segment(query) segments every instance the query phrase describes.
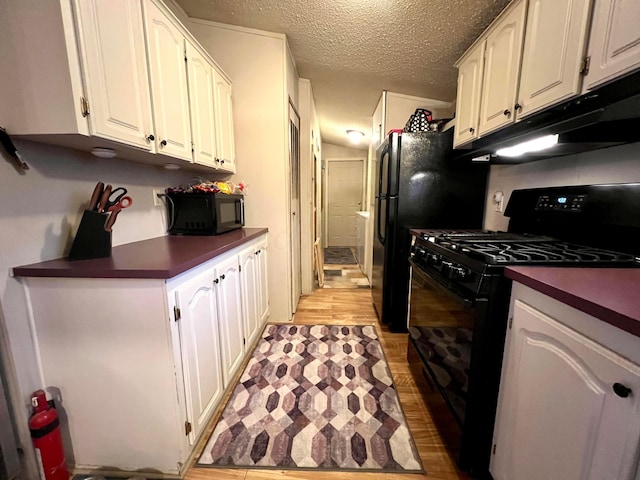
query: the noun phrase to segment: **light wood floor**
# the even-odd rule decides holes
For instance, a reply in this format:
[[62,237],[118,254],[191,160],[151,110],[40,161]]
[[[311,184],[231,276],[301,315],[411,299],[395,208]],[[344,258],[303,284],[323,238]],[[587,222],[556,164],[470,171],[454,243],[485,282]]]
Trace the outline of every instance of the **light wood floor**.
[[[268,480],[272,479],[285,480],[323,479],[336,480],[416,480],[420,479],[441,480],[470,480],[468,476],[459,472],[450,454],[444,446],[441,436],[432,419],[432,413],[424,402],[419,389],[410,372],[406,360],[407,335],[391,333],[378,323],[371,301],[370,289],[321,289],[301,299],[293,323],[310,324],[375,324],[388,362],[394,378],[399,397],[427,474],[396,474],[310,471],[202,468],[191,467],[187,473],[186,480]],[[198,456],[210,434],[225,401],[224,399],[209,429],[204,435],[198,450]],[[445,429],[442,434],[448,434]]]

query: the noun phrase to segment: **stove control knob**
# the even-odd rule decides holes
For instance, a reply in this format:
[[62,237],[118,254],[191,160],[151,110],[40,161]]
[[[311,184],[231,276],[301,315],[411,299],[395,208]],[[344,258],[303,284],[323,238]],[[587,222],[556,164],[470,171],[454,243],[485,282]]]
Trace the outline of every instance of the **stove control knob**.
[[448,273],[447,273],[449,278],[453,280],[464,280],[468,275],[468,270],[463,267],[456,265],[451,265],[449,268]]
[[441,264],[442,263],[442,259],[440,255],[434,254],[427,254],[426,259],[427,257],[427,263],[430,265],[437,266]]

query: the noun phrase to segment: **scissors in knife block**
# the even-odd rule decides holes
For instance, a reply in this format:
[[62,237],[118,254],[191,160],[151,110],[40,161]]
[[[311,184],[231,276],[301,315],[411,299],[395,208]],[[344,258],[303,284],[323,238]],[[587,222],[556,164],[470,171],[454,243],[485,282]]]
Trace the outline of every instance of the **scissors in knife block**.
[[121,187],[112,190],[111,185],[107,185],[102,194],[98,207],[98,212],[115,212],[129,207],[134,203],[131,197],[126,195],[128,189]]

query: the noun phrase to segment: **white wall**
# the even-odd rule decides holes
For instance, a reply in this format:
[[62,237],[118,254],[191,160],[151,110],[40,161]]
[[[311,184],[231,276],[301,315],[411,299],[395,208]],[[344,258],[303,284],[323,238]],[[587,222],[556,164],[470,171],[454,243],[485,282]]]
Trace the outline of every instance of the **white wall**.
[[511,192],[516,189],[550,186],[591,184],[640,182],[640,143],[637,143],[574,155],[549,159],[517,165],[495,165],[490,168],[490,173],[484,224],[485,228],[492,230],[503,230],[507,228],[509,219],[502,214],[494,211],[493,194],[496,190],[504,192],[505,198],[504,204],[505,208]]
[[35,359],[32,338],[29,326],[24,292],[20,280],[11,276],[11,267],[62,257],[67,254],[82,213],[88,202],[96,182],[100,181],[126,187],[134,201],[134,205],[120,213],[113,231],[113,246],[164,235],[166,227],[164,208],[153,207],[152,190],[179,185],[191,176],[184,172],[171,172],[147,165],[138,164],[116,159],[98,159],[87,153],[16,140],[15,144],[30,166],[30,170],[23,172],[17,171],[11,159],[0,148],[0,309],[0,323],[4,317],[4,325],[0,325],[10,344],[9,368],[13,365],[17,378],[17,394],[23,404],[14,406],[18,412],[17,421],[23,443],[29,444],[27,425],[31,392],[42,387]]
[[287,147],[288,129],[288,86],[294,95],[298,88],[292,86],[287,67],[288,57],[285,36],[256,30],[244,29],[206,21],[192,19],[189,29],[232,80],[237,173],[233,177],[234,181],[245,181],[248,185],[248,193],[245,204],[245,217],[247,226],[269,227],[269,286],[271,321],[287,321],[291,319],[290,293],[291,289],[291,251],[290,247],[288,153]]
[[368,146],[364,146],[361,148],[351,148],[322,142],[322,159],[338,159],[367,158],[368,154]]

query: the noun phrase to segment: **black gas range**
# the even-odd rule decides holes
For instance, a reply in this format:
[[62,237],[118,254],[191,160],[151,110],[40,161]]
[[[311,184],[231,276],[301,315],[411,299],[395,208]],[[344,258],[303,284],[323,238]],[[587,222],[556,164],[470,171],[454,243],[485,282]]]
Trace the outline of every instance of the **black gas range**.
[[511,290],[511,282],[503,275],[505,267],[519,265],[640,268],[640,184],[618,184],[543,188],[513,191],[504,215],[510,218],[508,231],[464,230],[414,230],[410,260],[412,272],[408,326],[410,337],[408,357],[413,373],[424,377],[448,408],[460,431],[451,446],[461,467],[480,478],[489,478],[488,468]]

